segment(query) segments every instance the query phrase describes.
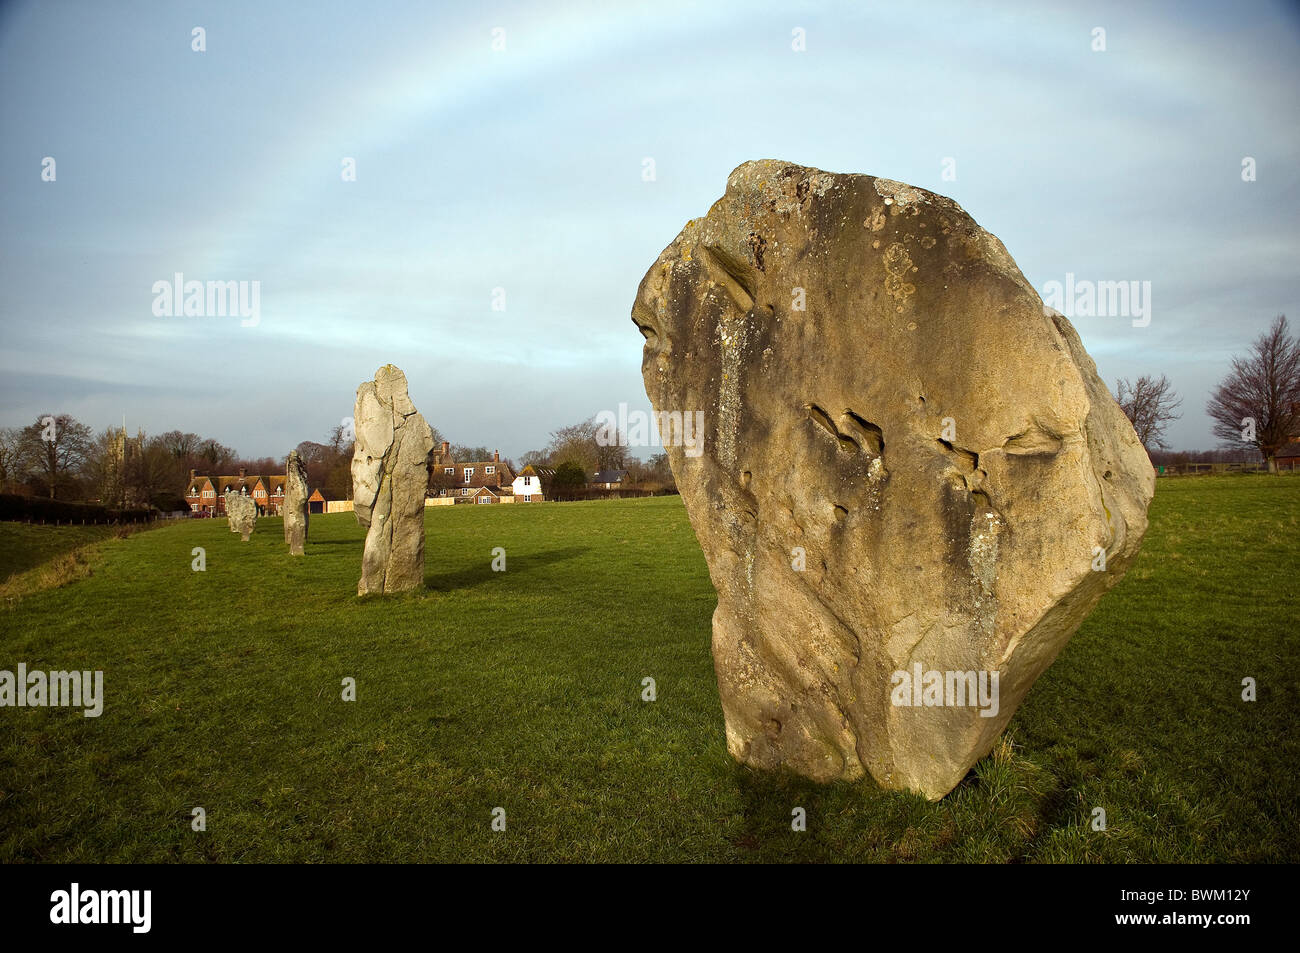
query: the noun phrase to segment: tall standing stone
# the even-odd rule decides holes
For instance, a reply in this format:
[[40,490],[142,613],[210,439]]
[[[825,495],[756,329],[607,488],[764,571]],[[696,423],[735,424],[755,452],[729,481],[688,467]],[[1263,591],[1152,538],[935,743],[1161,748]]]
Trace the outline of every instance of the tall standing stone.
[[290,555],[304,556],[305,544],[307,540],[309,519],[308,504],[309,488],[306,468],[297,450],[292,450],[288,456],[286,464],[286,476],[282,509],[284,520],[284,538],[290,549]]
[[224,503],[231,531],[240,534],[242,541],[248,541],[257,521],[257,506],[252,497],[246,495],[233,493],[228,491],[224,497]]
[[658,413],[705,411],[704,453],[666,450],[718,595],[712,642],[729,750],[736,759],[759,768],[785,767],[822,782],[871,774],[881,785],[942,797],[986,754],[1034,682],[1137,554],[1155,481],[1150,461],[1067,319],[1045,307],[1003,246],[950,199],[891,180],[823,172],[773,160],[739,166],[706,217],[690,221],[642,280],[631,316],[646,338],[642,368],[647,393]]
[[377,370],[374,381],[365,382],[358,388],[354,414],[355,442],[351,469],[354,491],[354,511],[360,524],[368,527],[358,594],[394,592],[422,587],[424,575],[424,509],[433,441],[431,429],[410,401],[405,374],[390,364]]

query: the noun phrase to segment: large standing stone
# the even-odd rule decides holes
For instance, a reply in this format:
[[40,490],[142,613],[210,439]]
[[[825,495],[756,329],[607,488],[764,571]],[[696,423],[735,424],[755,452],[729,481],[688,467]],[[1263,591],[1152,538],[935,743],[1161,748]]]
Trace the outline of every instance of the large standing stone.
[[229,525],[232,532],[240,533],[242,541],[248,541],[251,534],[254,530],[257,519],[257,506],[252,497],[246,495],[227,492],[224,497],[224,503],[228,518]]
[[306,467],[296,449],[289,453],[286,464],[286,477],[282,507],[284,519],[284,533],[285,541],[289,546],[291,555],[303,555],[308,533],[309,516],[308,509],[308,501],[309,491]]
[[646,389],[657,411],[705,411],[704,454],[668,447],[669,459],[720,599],[713,619],[713,652],[731,754],[756,768],[786,767],[821,781],[871,774],[881,785],[942,797],[987,753],[1025,695],[1106,590],[1117,582],[1138,551],[1155,482],[1149,459],[1068,321],[1045,306],[1002,245],[950,199],[893,181],[759,160],[738,167],[707,217],[690,221],[644,277],[631,314],[647,339],[642,363]]
[[360,524],[368,527],[358,594],[393,592],[422,587],[424,574],[424,504],[429,478],[429,460],[433,445],[431,429],[409,400],[406,378],[401,370],[390,364],[377,370],[374,381],[365,382],[358,388],[354,414],[356,438],[351,468],[354,498],[354,511]]

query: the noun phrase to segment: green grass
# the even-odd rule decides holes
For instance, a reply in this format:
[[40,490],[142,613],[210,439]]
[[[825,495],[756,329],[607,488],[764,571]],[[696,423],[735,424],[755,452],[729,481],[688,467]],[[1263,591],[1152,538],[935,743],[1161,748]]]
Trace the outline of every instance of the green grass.
[[[192,520],[101,544],[89,579],[26,596],[0,615],[0,668],[104,669],[106,708],[98,720],[67,709],[0,709],[0,861],[1064,861],[1265,861],[1300,857],[1296,578],[1300,573],[1300,478],[1161,480],[1143,554],[1034,688],[995,750],[942,802],[881,790],[868,780],[826,786],[738,767],[727,755],[709,648],[714,591],[678,499],[428,510],[427,591],[406,596],[356,599],[362,533],[350,514],[313,518],[307,557],[289,558],[277,519],[263,519],[247,544],[216,520]],[[1245,676],[1258,679],[1259,701],[1239,700]],[[807,809],[808,831],[789,829],[794,806]],[[340,700],[343,677],[357,679],[357,702]],[[508,572],[490,571],[495,546],[507,550]],[[207,571],[191,571],[193,546],[206,547]],[[645,676],[657,679],[658,701],[639,699]],[[207,810],[207,832],[189,827],[195,805]],[[1092,808],[1106,809],[1108,830],[1090,830]],[[507,831],[491,831],[491,811],[506,808]]]
[[0,522],[0,583],[80,547],[114,536],[115,527],[107,525],[60,526],[6,522]]

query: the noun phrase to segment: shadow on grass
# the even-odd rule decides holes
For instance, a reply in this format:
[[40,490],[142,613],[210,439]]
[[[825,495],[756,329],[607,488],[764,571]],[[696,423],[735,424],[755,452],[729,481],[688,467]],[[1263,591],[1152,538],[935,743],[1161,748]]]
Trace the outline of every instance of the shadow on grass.
[[[478,565],[449,572],[426,576],[425,589],[445,592],[471,588],[500,575],[492,569],[493,558],[488,553]],[[590,547],[567,547],[529,555],[508,556],[507,573],[511,576],[526,574],[551,565],[573,559],[590,551]]]
[[804,818],[813,817],[814,828],[826,801],[834,799],[835,787],[822,787],[787,770],[763,771],[735,763],[732,767],[732,777],[743,803],[743,818],[736,833],[729,841],[738,852],[736,859],[765,862],[782,860],[803,862],[828,859],[816,835],[797,832],[792,827],[795,808],[803,808]]

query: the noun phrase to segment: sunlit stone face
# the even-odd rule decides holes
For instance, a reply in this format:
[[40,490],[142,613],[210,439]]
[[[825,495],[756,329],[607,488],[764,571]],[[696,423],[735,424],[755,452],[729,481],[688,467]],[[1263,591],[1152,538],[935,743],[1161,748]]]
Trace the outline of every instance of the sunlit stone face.
[[[759,767],[787,767],[822,781],[871,774],[880,783],[942,797],[991,746],[1030,686],[1137,552],[1155,479],[1146,456],[1065,318],[1047,312],[1004,248],[949,199],[889,180],[827,173],[771,161],[741,165],[707,216],[690,222],[644,276],[632,315],[645,337],[642,375],[656,412],[704,412],[704,453],[693,457],[670,445],[667,452],[720,599],[713,625],[713,648],[730,750],[740,760]],[[954,704],[955,689],[967,689],[974,703]]]

